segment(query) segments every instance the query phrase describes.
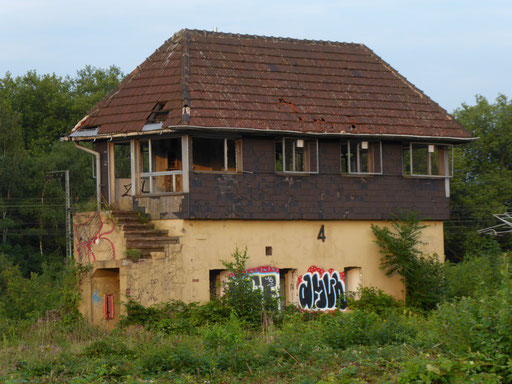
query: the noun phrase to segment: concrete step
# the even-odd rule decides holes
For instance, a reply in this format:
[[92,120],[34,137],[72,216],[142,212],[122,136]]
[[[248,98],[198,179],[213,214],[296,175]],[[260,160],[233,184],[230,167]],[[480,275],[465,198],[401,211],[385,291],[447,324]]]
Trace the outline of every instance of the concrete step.
[[124,235],[126,239],[134,237],[148,237],[146,236],[158,238],[164,237],[168,237],[168,231],[164,230],[146,229],[128,229],[124,228]]
[[151,223],[143,224],[144,223],[133,222],[129,222],[131,223],[118,224],[123,227],[122,228],[125,233],[129,231],[140,231],[138,230],[144,231],[149,229],[150,230],[154,231],[155,225]]
[[137,243],[142,243],[151,242],[161,244],[178,244],[179,242],[179,237],[171,236],[150,236],[152,235],[144,236],[138,236],[134,235],[132,236],[128,236],[126,237],[126,241],[127,245],[129,245]]
[[168,243],[141,241],[127,241],[126,244],[126,248],[130,249],[131,248],[139,249],[142,250],[161,249],[165,249],[165,246],[170,243]]

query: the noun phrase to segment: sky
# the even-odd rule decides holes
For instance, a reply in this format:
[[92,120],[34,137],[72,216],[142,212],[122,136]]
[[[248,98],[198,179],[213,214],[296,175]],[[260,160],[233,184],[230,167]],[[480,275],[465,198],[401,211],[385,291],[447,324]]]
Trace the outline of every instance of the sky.
[[115,65],[128,74],[165,41],[182,28],[212,30],[216,27],[219,32],[223,32],[359,43],[365,44],[440,105],[450,112],[464,103],[472,105],[478,93],[493,101],[500,92],[512,98],[512,1],[508,0],[308,0],[279,1],[275,0],[244,1],[222,0],[143,0],[102,0],[0,0],[0,78],[8,72],[16,76],[35,69],[39,74],[54,73],[60,76],[75,75],[76,71],[87,65],[103,68]]

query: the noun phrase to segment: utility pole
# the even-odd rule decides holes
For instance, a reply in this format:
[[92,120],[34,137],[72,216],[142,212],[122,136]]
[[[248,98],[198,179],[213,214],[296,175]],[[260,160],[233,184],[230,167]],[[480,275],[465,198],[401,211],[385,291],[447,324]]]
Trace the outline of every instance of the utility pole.
[[65,179],[66,211],[66,256],[70,261],[73,257],[73,241],[72,237],[71,216],[70,191],[69,170],[65,170],[61,171],[57,171],[47,172],[50,174],[60,174],[64,173]]

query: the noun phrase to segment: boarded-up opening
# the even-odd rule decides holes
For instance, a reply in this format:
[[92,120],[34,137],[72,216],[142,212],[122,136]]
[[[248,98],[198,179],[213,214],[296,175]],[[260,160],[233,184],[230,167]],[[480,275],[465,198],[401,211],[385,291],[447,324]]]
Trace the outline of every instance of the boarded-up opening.
[[120,306],[120,291],[119,268],[113,268],[111,269],[99,269],[95,271],[92,277],[91,291],[91,303],[92,323],[107,329],[113,329],[119,320]]
[[362,286],[362,271],[361,267],[347,267],[344,269],[345,273],[345,288],[348,296],[353,297],[357,299],[359,298],[359,290]]
[[209,278],[210,300],[220,299],[222,292],[222,273],[226,271],[224,270],[219,269],[209,270]]
[[281,268],[279,272],[280,276],[280,283],[279,285],[280,289],[279,293],[280,305],[281,308],[284,308],[284,306],[289,305],[295,302],[294,297],[296,294],[296,270],[294,269]]

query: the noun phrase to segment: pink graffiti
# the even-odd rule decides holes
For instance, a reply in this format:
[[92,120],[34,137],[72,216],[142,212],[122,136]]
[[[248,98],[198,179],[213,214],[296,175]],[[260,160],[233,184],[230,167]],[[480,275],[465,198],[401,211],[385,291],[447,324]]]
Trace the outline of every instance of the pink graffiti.
[[111,240],[107,236],[114,232],[115,228],[115,222],[112,218],[112,229],[111,229],[102,233],[105,222],[104,224],[98,211],[96,213],[83,223],[73,225],[76,239],[75,244],[75,250],[80,256],[81,261],[86,255],[90,264],[92,258],[95,262],[96,256],[93,250],[93,246],[100,243],[100,241],[104,240],[110,244],[113,260],[116,259],[115,247]]

